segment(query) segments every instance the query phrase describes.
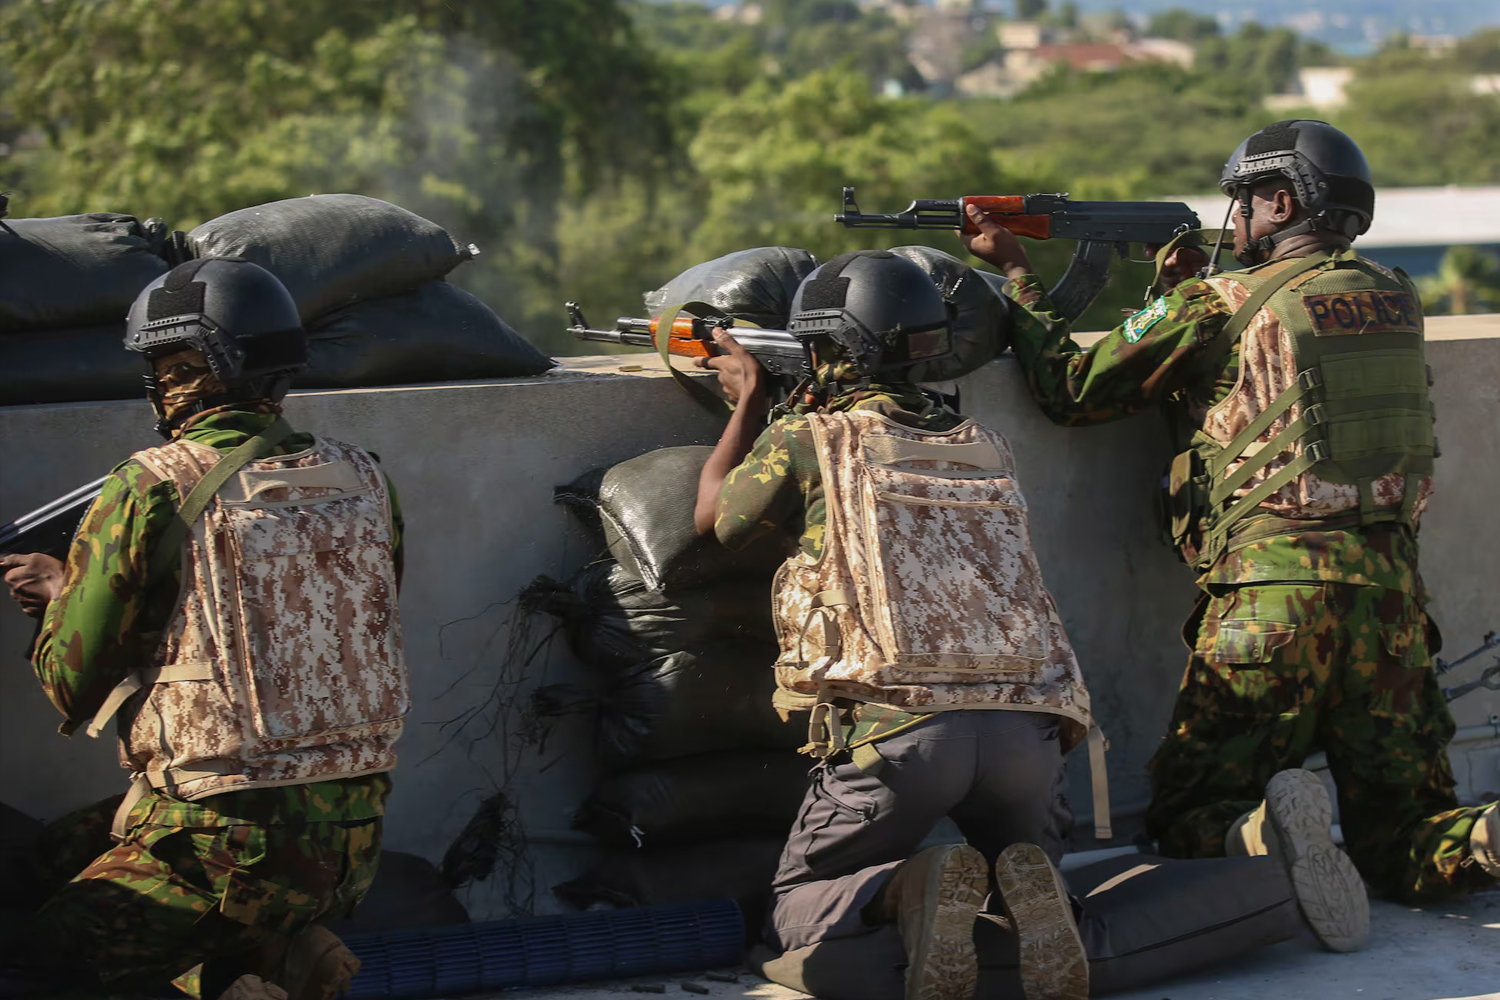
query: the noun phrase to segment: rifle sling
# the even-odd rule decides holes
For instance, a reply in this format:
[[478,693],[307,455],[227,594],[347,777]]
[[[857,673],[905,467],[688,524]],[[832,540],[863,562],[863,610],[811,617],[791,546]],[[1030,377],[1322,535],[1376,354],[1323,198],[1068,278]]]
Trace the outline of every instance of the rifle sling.
[[182,547],[196,522],[218,491],[244,466],[267,455],[293,433],[293,427],[280,416],[266,429],[226,454],[204,476],[183,501],[173,519],[167,526],[151,554],[147,578],[149,586],[165,575],[180,558]]
[[[670,340],[672,328],[680,314],[686,311],[690,315],[712,315],[713,307],[703,302],[689,302],[666,307],[657,322],[656,347],[666,369],[676,382],[681,386],[698,402],[716,414],[723,414],[726,410],[733,411],[733,406],[703,385],[696,379],[679,370],[672,364],[670,352]],[[735,325],[753,328],[755,324],[737,320]]]

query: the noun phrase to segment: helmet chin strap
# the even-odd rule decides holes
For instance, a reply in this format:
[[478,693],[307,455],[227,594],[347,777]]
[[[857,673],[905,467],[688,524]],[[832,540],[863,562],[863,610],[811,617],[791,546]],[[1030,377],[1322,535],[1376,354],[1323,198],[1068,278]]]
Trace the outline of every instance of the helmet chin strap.
[[[1311,233],[1323,228],[1320,216],[1307,219],[1301,222],[1247,242],[1244,248],[1235,254],[1235,258],[1245,267],[1252,267],[1267,261],[1270,255],[1279,244],[1293,237]],[[1241,186],[1237,192],[1241,216],[1245,221],[1245,232],[1249,234],[1253,212],[1253,194],[1249,186]]]

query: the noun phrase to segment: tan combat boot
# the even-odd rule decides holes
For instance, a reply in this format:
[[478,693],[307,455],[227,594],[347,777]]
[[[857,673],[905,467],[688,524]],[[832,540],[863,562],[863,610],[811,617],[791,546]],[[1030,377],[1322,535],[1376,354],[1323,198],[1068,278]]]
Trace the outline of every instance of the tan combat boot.
[[260,977],[247,974],[238,979],[220,996],[219,1000],[288,1000],[287,992],[273,983],[264,981]]
[[1018,940],[1021,977],[1025,1000],[1087,1000],[1089,987],[1089,967],[1065,883],[1041,847],[1019,842],[1005,849],[996,861],[995,875],[1000,897]]
[[1226,856],[1272,856],[1281,860],[1287,871],[1304,920],[1320,942],[1334,953],[1360,951],[1368,939],[1369,905],[1366,888],[1351,859],[1331,841],[1332,806],[1321,779],[1306,769],[1287,769],[1271,777],[1262,805],[1236,820],[1226,838]]
[[1485,872],[1493,877],[1500,878],[1500,804],[1491,804],[1480,816],[1471,832],[1470,841],[1470,851],[1475,860]]
[[898,867],[884,889],[881,906],[885,917],[897,924],[908,959],[905,1000],[971,1000],[977,988],[978,963],[973,941],[974,922],[989,890],[988,866],[980,852],[966,845],[944,845],[921,852]]
[[285,985],[289,1000],[332,1000],[348,991],[361,966],[361,962],[336,934],[323,925],[314,923],[295,936],[287,946],[278,978]]

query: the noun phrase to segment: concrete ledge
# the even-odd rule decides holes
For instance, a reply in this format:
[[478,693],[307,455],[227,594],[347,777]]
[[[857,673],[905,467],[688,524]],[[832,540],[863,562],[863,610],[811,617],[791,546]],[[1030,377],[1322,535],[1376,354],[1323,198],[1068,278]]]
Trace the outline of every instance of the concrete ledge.
[[[721,421],[670,382],[654,354],[567,360],[560,370],[538,378],[296,393],[287,402],[293,424],[374,449],[397,485],[407,514],[409,547],[402,611],[415,695],[388,825],[389,846],[437,860],[483,799],[507,776],[528,830],[561,834],[593,778],[589,735],[581,722],[561,721],[537,744],[519,714],[536,684],[585,679],[583,669],[555,642],[514,685],[502,682],[510,643],[527,637],[509,601],[539,573],[562,577],[595,555],[591,543],[551,501],[552,486],[658,447],[714,441]],[[1041,563],[1089,679],[1096,711],[1114,743],[1108,764],[1119,811],[1141,808],[1149,790],[1143,769],[1165,725],[1187,655],[1177,633],[1195,598],[1193,577],[1157,539],[1153,506],[1169,444],[1162,420],[1150,415],[1090,429],[1055,428],[1036,411],[1012,358],[1004,357],[961,381],[966,411],[1007,434],[1014,445]],[[1500,619],[1493,581],[1500,523],[1492,514],[1500,491],[1500,337],[1476,335],[1431,338],[1438,426],[1445,453],[1438,472],[1438,495],[1423,527],[1424,573],[1452,655],[1472,648]],[[0,617],[0,743],[7,766],[0,780],[0,800],[46,820],[123,788],[111,741],[56,736],[57,717],[21,660],[33,625],[7,602]],[[145,402],[118,401],[0,409],[0,516],[13,517],[97,476],[154,439]],[[591,856],[587,844],[553,843],[532,847],[538,906],[551,907],[548,887],[574,875]],[[477,919],[505,916],[506,904],[496,879],[472,888],[467,901]],[[1455,705],[1459,725],[1479,725],[1500,708],[1500,697],[1485,691]],[[1500,767],[1465,748],[1473,762],[1465,792],[1500,791]],[[1090,802],[1082,759],[1074,755],[1074,799],[1082,829]],[[1433,321],[1433,332],[1495,326],[1496,316]]]

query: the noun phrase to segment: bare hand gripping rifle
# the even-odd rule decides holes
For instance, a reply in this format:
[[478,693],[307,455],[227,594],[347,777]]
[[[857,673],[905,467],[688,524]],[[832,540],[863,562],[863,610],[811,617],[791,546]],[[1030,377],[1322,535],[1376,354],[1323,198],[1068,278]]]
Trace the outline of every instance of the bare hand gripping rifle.
[[[735,340],[757,359],[771,376],[788,376],[793,383],[810,375],[806,347],[788,332],[739,324],[732,318],[711,315],[691,316],[684,311],[671,320],[667,338],[667,353],[674,356],[692,358],[712,357],[724,353],[713,340],[712,331],[716,326],[731,332]],[[568,332],[581,340],[661,349],[657,338],[662,317],[650,319],[623,317],[617,319],[613,329],[590,328],[578,304],[569,301],[566,306],[570,322]]]
[[1163,248],[1200,229],[1200,220],[1185,202],[1071,201],[1066,194],[967,196],[954,199],[917,199],[900,214],[864,214],[856,204],[854,187],[843,188],[844,210],[833,218],[848,228],[943,229],[978,234],[980,229],[967,216],[966,207],[974,204],[1015,235],[1041,240],[1066,239],[1079,241],[1067,271],[1050,291],[1052,301],[1069,321],[1080,317],[1108,283],[1111,256],[1127,257],[1130,243]]

